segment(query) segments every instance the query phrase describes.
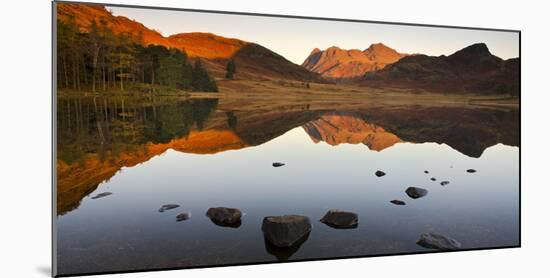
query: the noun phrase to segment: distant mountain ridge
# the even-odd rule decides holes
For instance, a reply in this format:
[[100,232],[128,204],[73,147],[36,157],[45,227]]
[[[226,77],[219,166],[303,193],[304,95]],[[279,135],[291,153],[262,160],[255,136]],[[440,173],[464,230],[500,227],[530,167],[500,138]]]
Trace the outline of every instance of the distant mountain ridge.
[[330,47],[322,51],[317,48],[313,49],[309,56],[306,58],[302,64],[303,67],[313,72],[320,73],[323,77],[331,79],[350,79],[364,76],[365,72],[370,72],[384,68],[387,65],[395,62],[408,55],[399,52],[381,43],[372,44],[366,49],[362,51],[358,49],[345,50],[335,46]]
[[484,43],[477,43],[464,48],[451,55],[432,56],[420,55],[408,56],[378,71],[369,73],[361,80],[362,85],[372,86],[389,87],[420,88],[442,93],[458,93],[462,92],[475,93],[519,95],[519,58],[504,60],[492,54]]

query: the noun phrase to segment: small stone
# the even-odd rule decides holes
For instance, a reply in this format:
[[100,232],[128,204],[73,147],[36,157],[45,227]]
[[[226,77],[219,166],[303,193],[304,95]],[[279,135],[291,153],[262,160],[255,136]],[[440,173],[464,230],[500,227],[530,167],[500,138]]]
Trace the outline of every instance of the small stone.
[[450,184],[449,183],[451,182],[447,181],[443,181],[439,183],[443,186]]
[[164,204],[166,205],[162,205],[160,209],[159,207],[159,212],[163,212],[167,210],[173,209],[179,207],[179,205],[177,204]]
[[473,173],[478,172],[474,169],[469,169],[465,171],[469,173]]
[[285,163],[277,162],[275,162],[271,165],[274,167],[280,167],[285,165]]
[[381,177],[385,175],[386,175],[386,173],[382,171],[379,170],[375,172],[375,174],[377,177]]
[[104,193],[100,193],[90,198],[93,199],[97,199],[102,198],[113,194],[110,192],[102,192]]
[[436,181],[436,179],[437,178],[433,177],[429,180],[434,181]]
[[427,174],[430,172],[427,170],[425,170],[424,173]]
[[400,206],[405,205],[407,204],[403,201],[401,200],[391,200],[390,203],[397,205],[402,205]]
[[338,210],[329,210],[323,217],[320,221],[331,227],[336,228],[346,229],[351,228],[356,228],[358,224],[358,216],[356,213]]
[[417,199],[423,197],[428,194],[428,190],[422,188],[416,187],[408,187],[405,192],[410,198]]
[[231,227],[236,228],[241,225],[241,218],[243,214],[239,209],[235,208],[219,207],[209,208],[206,214],[216,225],[226,227]]
[[189,212],[183,212],[181,213],[176,216],[176,219],[178,222],[187,220],[191,218],[191,213]]
[[421,246],[426,248],[447,251],[453,250],[457,250],[461,248],[461,243],[460,243],[454,239],[439,234],[431,233],[422,233],[419,239],[416,243]]

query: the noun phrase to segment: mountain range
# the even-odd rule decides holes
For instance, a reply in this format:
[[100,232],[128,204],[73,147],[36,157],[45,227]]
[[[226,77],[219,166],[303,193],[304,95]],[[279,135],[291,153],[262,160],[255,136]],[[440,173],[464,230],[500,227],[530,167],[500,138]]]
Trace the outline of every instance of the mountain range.
[[391,64],[408,55],[403,54],[381,43],[371,44],[367,49],[362,51],[358,49],[347,50],[334,46],[322,51],[317,48],[314,49],[301,65],[312,72],[320,73],[323,77],[331,79],[346,79],[362,77],[368,72],[372,72],[383,68],[389,64]]
[[232,38],[228,38],[209,33],[201,33],[197,32],[176,34],[165,37],[160,33],[124,16],[115,16],[102,5],[58,3],[58,20],[74,22],[82,32],[87,32],[94,21],[98,24],[108,26],[115,34],[126,34],[137,43],[148,45],[157,45],[184,50],[191,59],[201,59],[210,74],[219,79],[225,78],[225,65],[231,59],[235,60],[238,68],[237,78],[255,80],[276,79],[294,80],[304,82],[331,83],[344,81],[368,87],[422,89],[438,93],[465,93],[519,95],[519,73],[520,63],[519,58],[504,60],[492,54],[484,43],[479,43],[468,46],[448,56],[430,56],[419,54],[412,55],[401,53],[381,43],[376,43],[363,50],[355,49],[347,50],[334,46],[324,50],[314,48],[301,65],[296,65],[282,56],[259,44]]

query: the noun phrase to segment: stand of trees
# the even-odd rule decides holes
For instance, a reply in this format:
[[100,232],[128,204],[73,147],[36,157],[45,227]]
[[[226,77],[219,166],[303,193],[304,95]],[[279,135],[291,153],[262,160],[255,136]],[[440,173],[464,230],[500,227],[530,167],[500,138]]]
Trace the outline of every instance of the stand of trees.
[[163,46],[155,45],[144,46],[142,35],[133,36],[129,34],[114,34],[105,21],[92,22],[87,32],[81,32],[72,19],[67,22],[57,21],[57,80],[58,88],[80,91],[90,90],[94,92],[103,92],[114,89],[125,90],[132,84],[146,84],[157,85],[186,90],[214,92],[218,91],[215,81],[210,76],[199,60],[192,65],[185,52],[177,49],[169,49]]

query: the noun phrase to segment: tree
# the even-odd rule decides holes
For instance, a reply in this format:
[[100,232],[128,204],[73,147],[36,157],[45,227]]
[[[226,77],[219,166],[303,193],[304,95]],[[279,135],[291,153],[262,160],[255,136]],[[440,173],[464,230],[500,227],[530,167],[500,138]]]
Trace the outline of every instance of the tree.
[[236,67],[234,59],[232,59],[227,63],[226,68],[226,73],[225,77],[228,79],[233,79],[236,71]]
[[191,85],[193,90],[196,91],[213,92],[217,92],[218,90],[217,86],[214,80],[210,78],[207,72],[203,67],[200,59],[197,59],[194,65],[192,72],[192,80]]

